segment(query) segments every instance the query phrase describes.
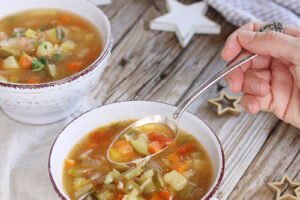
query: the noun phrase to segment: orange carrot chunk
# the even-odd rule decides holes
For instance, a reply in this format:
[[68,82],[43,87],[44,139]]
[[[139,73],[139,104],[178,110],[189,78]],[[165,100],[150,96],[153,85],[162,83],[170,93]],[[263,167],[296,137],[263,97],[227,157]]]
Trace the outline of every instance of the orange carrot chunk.
[[158,193],[160,197],[161,197],[165,200],[172,200],[173,199],[173,195],[169,192],[164,190],[162,191],[161,191]]
[[75,62],[67,63],[66,65],[69,70],[76,71],[78,72],[82,70],[83,66],[83,62],[77,61],[79,62]]
[[23,53],[19,59],[19,63],[21,68],[24,69],[31,69],[32,67],[32,63],[33,59],[32,57],[27,55],[24,53]]
[[150,142],[148,147],[148,151],[152,154],[153,154],[159,151],[163,148],[161,144],[157,141],[153,141],[155,142]]
[[181,146],[175,151],[180,155],[184,156],[190,154],[194,149],[195,151],[196,145],[194,142],[190,142],[192,143],[188,143]]

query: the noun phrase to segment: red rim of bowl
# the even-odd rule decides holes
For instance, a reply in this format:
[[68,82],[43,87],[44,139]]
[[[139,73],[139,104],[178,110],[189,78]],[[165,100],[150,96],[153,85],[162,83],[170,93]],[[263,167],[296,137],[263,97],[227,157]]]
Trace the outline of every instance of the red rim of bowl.
[[86,75],[90,72],[94,70],[107,56],[111,51],[112,50],[113,40],[111,33],[111,26],[108,19],[104,13],[99,9],[99,11],[103,16],[105,23],[108,27],[108,39],[107,43],[101,53],[92,64],[91,64],[87,67],[81,71],[71,76],[55,81],[45,83],[37,84],[19,84],[7,82],[1,82],[0,80],[0,87],[12,88],[17,89],[38,89],[50,87],[53,87],[57,85],[61,85],[67,83],[69,83],[77,79]]
[[[61,200],[67,200],[67,198],[63,195],[61,191],[57,186],[52,175],[51,168],[51,160],[52,152],[57,141],[59,137],[69,125],[79,118],[83,115],[94,110],[108,105],[115,104],[130,102],[148,102],[159,103],[164,104],[170,106],[174,106],[169,104],[161,102],[148,101],[144,101],[140,100],[141,101],[126,101],[116,102],[96,107],[85,112],[75,118],[66,125],[60,132],[54,141],[51,147],[48,159],[48,171],[52,185],[57,194]],[[191,114],[192,116],[205,123],[205,124],[211,131],[214,135],[218,142],[221,153],[222,162],[221,165],[221,172],[215,185],[212,185],[212,187],[209,191],[211,193],[207,193],[201,200],[210,200],[216,193],[221,183],[224,176],[225,166],[225,157],[223,148],[221,143],[217,135],[216,134],[208,124],[203,120],[188,111],[185,111]]]

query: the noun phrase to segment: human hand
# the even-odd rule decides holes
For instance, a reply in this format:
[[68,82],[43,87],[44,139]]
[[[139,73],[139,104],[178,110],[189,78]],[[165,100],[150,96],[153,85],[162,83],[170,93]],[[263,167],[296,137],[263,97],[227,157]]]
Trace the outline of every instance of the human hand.
[[223,59],[228,62],[236,56],[243,48],[258,55],[257,57],[243,65],[231,73],[225,78],[231,90],[236,93],[243,92],[244,94],[241,101],[241,105],[248,113],[255,114],[261,111],[273,112],[279,118],[286,122],[291,124],[296,127],[300,128],[300,28],[288,26],[284,27],[284,34],[272,31],[268,32],[255,32],[264,25],[257,23],[249,23],[240,28],[232,34],[228,38],[222,53]]

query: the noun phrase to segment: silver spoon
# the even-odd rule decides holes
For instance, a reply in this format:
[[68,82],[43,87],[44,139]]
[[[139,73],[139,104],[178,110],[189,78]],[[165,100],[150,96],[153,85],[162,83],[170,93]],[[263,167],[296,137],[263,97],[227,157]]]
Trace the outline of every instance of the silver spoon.
[[[150,158],[160,153],[167,148],[167,147],[153,154],[148,155],[144,157],[128,162],[117,162],[111,159],[110,154],[110,150],[114,143],[130,129],[142,126],[148,124],[164,124],[168,126],[172,130],[174,134],[174,139],[176,139],[178,132],[178,127],[177,125],[179,120],[183,113],[194,100],[205,91],[224,77],[231,72],[239,67],[243,64],[249,61],[257,56],[256,54],[253,54],[244,50],[242,50],[237,56],[228,63],[218,72],[209,79],[198,88],[186,99],[184,101],[173,114],[171,118],[166,116],[161,116],[159,115],[146,117],[137,121],[126,128],[115,138],[109,147],[107,151],[107,158],[111,163],[115,164],[138,165],[142,165],[148,162]],[[283,25],[279,21],[274,23],[268,24],[262,27],[259,31],[262,32],[272,31],[281,32],[283,31]]]

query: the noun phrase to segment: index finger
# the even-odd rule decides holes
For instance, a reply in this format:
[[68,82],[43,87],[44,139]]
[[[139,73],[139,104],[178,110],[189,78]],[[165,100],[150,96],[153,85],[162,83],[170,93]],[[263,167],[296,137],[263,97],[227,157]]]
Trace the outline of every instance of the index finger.
[[232,33],[228,38],[221,54],[223,59],[228,62],[232,60],[242,49],[242,47],[239,43],[238,39],[238,35],[240,31],[245,31],[243,30],[251,31],[255,31],[259,29],[262,25],[262,24],[256,22],[252,22],[244,25]]

